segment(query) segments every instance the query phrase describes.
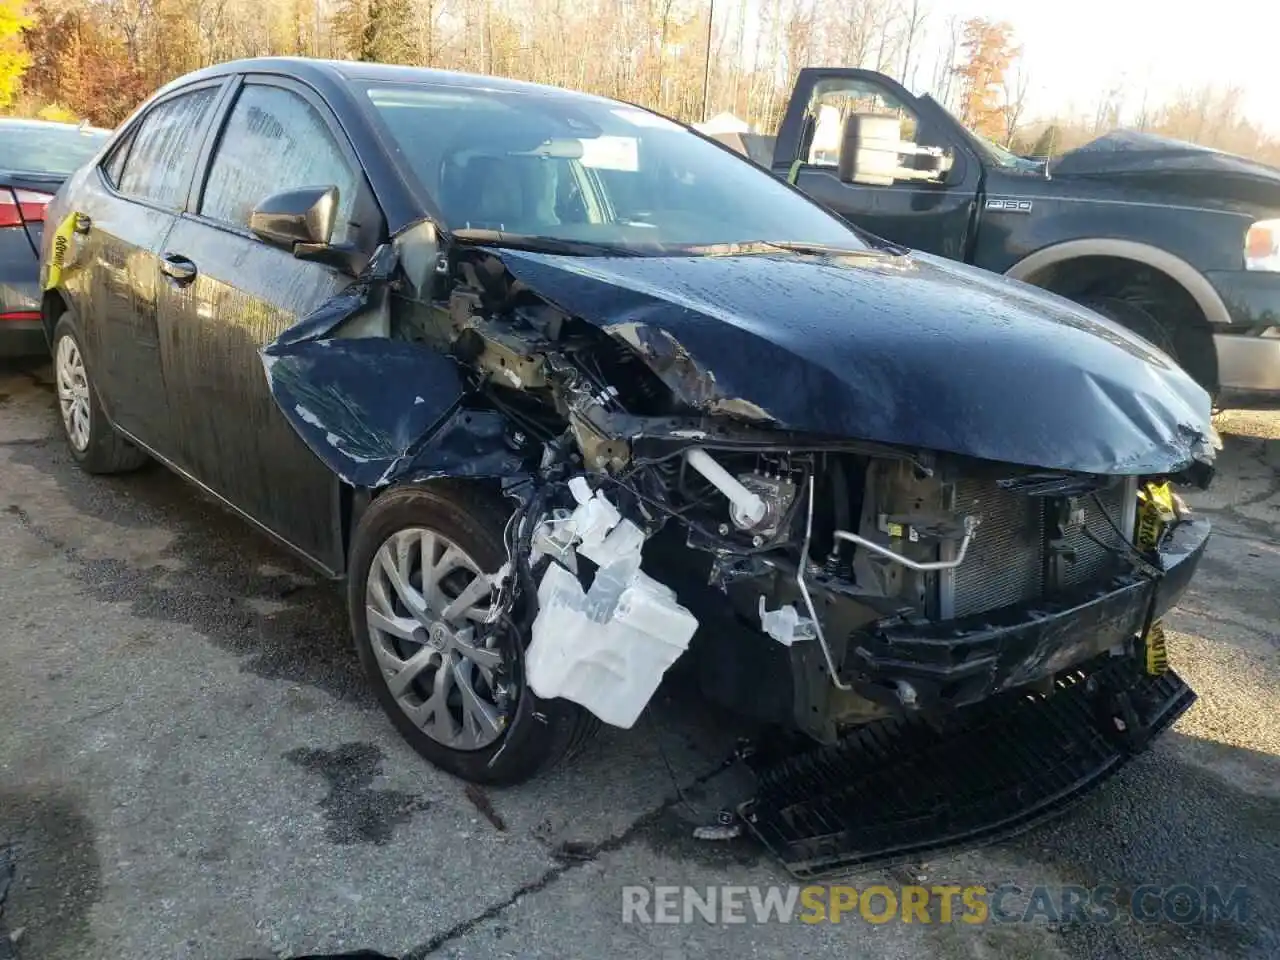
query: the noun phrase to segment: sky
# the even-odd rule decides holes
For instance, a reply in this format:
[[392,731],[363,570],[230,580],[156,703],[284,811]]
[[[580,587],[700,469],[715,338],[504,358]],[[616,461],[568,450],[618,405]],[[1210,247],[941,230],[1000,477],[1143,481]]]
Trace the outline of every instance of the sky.
[[1091,115],[1102,93],[1123,77],[1129,110],[1139,108],[1146,87],[1152,106],[1183,88],[1208,84],[1237,85],[1245,91],[1244,112],[1249,119],[1280,136],[1280,3],[1275,0],[1208,0],[1193,4],[1185,0],[928,0],[930,28],[940,33],[949,15],[980,16],[1011,23],[1024,49],[1030,77],[1027,101],[1028,119],[1073,110]]

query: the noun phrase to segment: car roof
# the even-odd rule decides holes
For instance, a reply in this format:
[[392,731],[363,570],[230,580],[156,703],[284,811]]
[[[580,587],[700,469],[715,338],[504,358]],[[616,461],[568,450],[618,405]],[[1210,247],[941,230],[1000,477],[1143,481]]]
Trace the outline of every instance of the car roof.
[[0,125],[9,128],[77,130],[84,133],[110,134],[110,130],[82,124],[24,118],[0,117]]
[[298,57],[271,57],[235,60],[218,64],[173,80],[164,89],[176,88],[201,79],[233,74],[257,72],[283,75],[314,84],[336,81],[345,85],[367,81],[375,81],[441,85],[461,88],[524,93],[579,100],[590,100],[602,103],[617,103],[606,98],[553,86],[487,75],[474,74],[423,67],[341,60],[328,60]]

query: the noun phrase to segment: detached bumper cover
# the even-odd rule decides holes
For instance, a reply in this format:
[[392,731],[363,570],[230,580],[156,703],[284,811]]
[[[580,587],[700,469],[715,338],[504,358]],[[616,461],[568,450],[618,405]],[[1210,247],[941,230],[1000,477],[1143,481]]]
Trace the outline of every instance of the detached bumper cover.
[[841,743],[775,762],[762,758],[751,762],[759,784],[756,797],[738,809],[749,829],[800,880],[832,877],[871,862],[911,858],[936,849],[989,842],[1016,834],[1066,810],[1121,767],[1193,704],[1196,694],[1172,671],[1156,676],[1143,675],[1135,659],[1104,657],[1057,680],[1052,695],[1004,694],[971,709],[951,714],[944,723],[930,723],[919,717],[882,721],[863,727]]
[[1100,588],[945,622],[905,623],[900,621],[855,633],[842,675],[861,696],[900,708],[899,685],[908,682],[916,693],[916,706],[924,711],[964,707],[999,693],[1040,681],[1116,647],[1123,647],[1174,604],[1186,588],[1205,549],[1210,531],[1209,521],[1194,519],[1181,522],[1171,529],[1158,552],[1159,577],[1153,579],[1134,573],[1120,577]]

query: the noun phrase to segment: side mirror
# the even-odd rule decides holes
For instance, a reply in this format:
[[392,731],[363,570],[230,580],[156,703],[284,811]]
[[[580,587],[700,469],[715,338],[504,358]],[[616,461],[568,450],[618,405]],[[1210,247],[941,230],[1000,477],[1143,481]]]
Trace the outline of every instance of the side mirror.
[[843,182],[870,185],[891,185],[900,166],[901,120],[895,115],[853,113],[844,120],[838,164],[838,177]]
[[296,254],[298,246],[309,247],[329,244],[334,230],[339,192],[336,186],[305,187],[270,195],[258,203],[250,214],[249,227],[253,233],[266,242]]
[[951,157],[939,148],[919,146],[902,140],[900,117],[896,115],[874,114],[851,114],[844,122],[838,166],[838,177],[842,182],[869,185],[890,185],[897,180],[911,180],[939,182],[951,166]]

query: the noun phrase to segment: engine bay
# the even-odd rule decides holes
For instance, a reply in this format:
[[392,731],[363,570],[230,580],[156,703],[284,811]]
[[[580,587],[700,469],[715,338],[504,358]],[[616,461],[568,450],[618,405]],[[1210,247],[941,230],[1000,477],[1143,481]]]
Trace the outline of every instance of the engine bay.
[[[604,631],[625,589],[689,627],[684,642],[714,692],[727,659],[766,665],[781,658],[794,680],[787,697],[771,698],[750,689],[721,689],[729,705],[775,704],[757,712],[831,742],[849,725],[916,705],[916,691],[907,683],[890,690],[889,701],[869,699],[842,675],[859,632],[884,622],[939,622],[957,615],[957,570],[982,553],[985,493],[1002,494],[1026,519],[1060,514],[1081,523],[1106,479],[998,465],[878,444],[791,433],[726,399],[677,345],[624,326],[616,337],[582,321],[504,277],[494,257],[477,250],[456,265],[461,278],[444,300],[407,302],[394,314],[398,336],[449,356],[467,373],[467,404],[498,412],[512,426],[508,442],[528,454],[530,478],[508,483],[508,494],[518,503],[508,546],[513,610],[518,595],[540,597],[540,611],[527,622],[535,666],[550,635],[574,636],[557,656],[562,661],[586,645],[587,621]],[[1107,519],[1101,548],[1113,559],[1125,556],[1132,523],[1133,488]],[[1012,560],[1041,568],[1040,542]],[[564,680],[544,683],[543,694],[563,695]],[[559,614],[547,614],[550,597],[557,598]],[[598,590],[590,575],[612,588]],[[655,648],[671,638],[653,636]]]

